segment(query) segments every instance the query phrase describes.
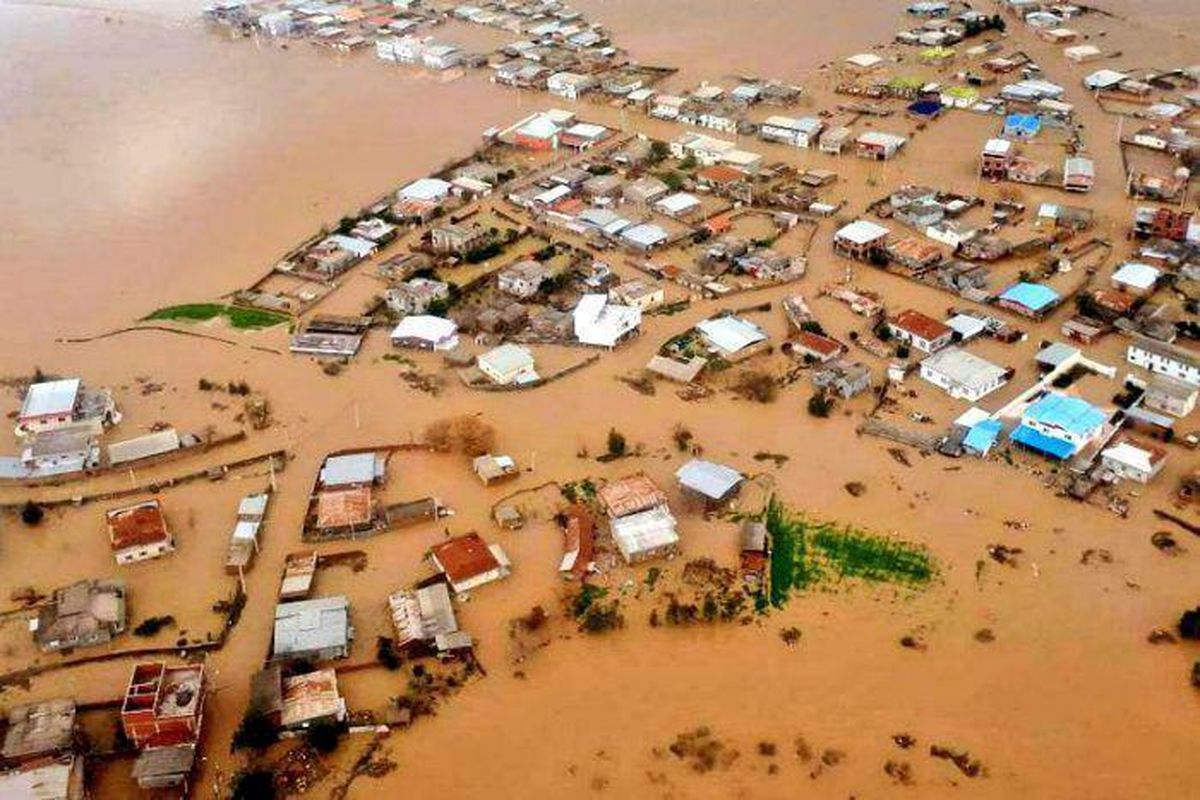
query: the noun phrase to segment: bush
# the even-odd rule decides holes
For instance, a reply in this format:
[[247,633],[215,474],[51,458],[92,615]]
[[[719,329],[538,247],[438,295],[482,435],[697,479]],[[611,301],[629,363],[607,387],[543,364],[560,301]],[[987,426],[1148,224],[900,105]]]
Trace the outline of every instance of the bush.
[[761,403],[769,403],[774,401],[778,394],[778,385],[773,377],[768,373],[758,370],[744,370],[738,377],[732,389],[740,396]]
[[266,770],[252,770],[238,773],[234,780],[231,800],[274,800],[276,793],[273,772]]
[[445,452],[458,451],[472,457],[489,454],[493,450],[495,443],[495,429],[475,416],[463,415],[458,417],[444,418],[430,423],[425,430],[425,441],[437,450]]
[[170,627],[175,625],[175,618],[169,614],[162,616],[153,616],[144,620],[136,626],[133,630],[134,635],[141,637],[152,637],[165,628]]
[[401,666],[401,661],[394,649],[394,640],[388,637],[382,636],[378,636],[376,644],[376,650],[377,660],[387,669],[393,671],[397,669]]
[[678,451],[683,452],[690,452],[694,441],[694,435],[686,426],[681,423],[676,423],[672,430],[672,438]]
[[910,347],[906,344],[901,344],[896,347],[895,352],[896,357],[903,359],[907,359],[911,353]]
[[315,724],[306,731],[305,738],[307,744],[319,753],[326,754],[332,753],[338,748],[342,731],[340,726],[336,723],[326,720]]
[[275,727],[268,717],[261,713],[248,711],[243,717],[232,739],[231,747],[234,751],[247,748],[257,750],[264,750],[278,741],[278,733]]
[[613,457],[619,457],[625,455],[627,451],[627,442],[625,436],[614,428],[609,431],[607,438],[607,453]]
[[1193,640],[1200,640],[1200,607],[1186,611],[1182,614],[1178,624],[1178,628],[1181,638]]
[[810,398],[807,404],[807,410],[809,414],[815,417],[824,418],[828,417],[832,410],[835,401],[825,393],[824,390],[817,390]]
[[44,518],[44,511],[42,507],[29,499],[22,508],[21,515],[22,522],[28,526],[33,527],[39,525]]
[[807,320],[800,324],[801,330],[819,335],[825,335],[825,331],[820,323],[815,320]]

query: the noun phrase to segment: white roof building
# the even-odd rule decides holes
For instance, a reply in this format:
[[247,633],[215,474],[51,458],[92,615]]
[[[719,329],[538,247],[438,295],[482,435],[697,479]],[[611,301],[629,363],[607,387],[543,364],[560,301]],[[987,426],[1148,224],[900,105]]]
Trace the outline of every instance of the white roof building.
[[648,250],[668,240],[668,234],[662,227],[649,223],[645,223],[626,228],[620,234],[621,238],[629,244],[639,249]]
[[1161,273],[1158,269],[1146,264],[1138,262],[1128,262],[1115,271],[1112,277],[1112,282],[1122,288],[1126,288],[1137,293],[1146,292],[1154,287]]
[[40,417],[65,415],[69,417],[73,414],[81,386],[81,379],[64,379],[33,384],[29,387],[20,414],[20,419]]
[[878,240],[889,235],[890,232],[888,228],[866,220],[857,220],[840,228],[835,234],[835,238],[857,245],[865,245]]
[[611,531],[618,548],[627,563],[632,563],[666,554],[677,548],[679,540],[675,519],[666,506],[660,505],[643,511],[609,520]]
[[575,336],[582,344],[611,348],[616,346],[620,341],[636,332],[640,326],[642,314],[641,309],[633,306],[610,304],[605,294],[584,294],[573,311],[573,319]]
[[696,327],[706,342],[726,356],[732,355],[767,339],[765,332],[752,322],[735,316],[723,316],[699,322]]
[[942,389],[952,397],[974,402],[1002,386],[1007,380],[1007,370],[958,347],[948,347],[921,361],[920,377]]
[[684,192],[678,192],[655,202],[655,208],[664,214],[674,217],[687,214],[700,208],[700,200],[691,194]]
[[393,345],[422,347],[435,350],[449,350],[458,346],[457,326],[452,320],[430,315],[411,315],[404,318],[396,325],[391,334]]
[[475,364],[481,372],[496,383],[502,385],[517,383],[530,383],[539,379],[535,370],[533,354],[526,348],[518,344],[507,343],[478,356]]
[[412,182],[399,190],[398,197],[403,200],[410,200],[430,202],[439,202],[449,196],[453,185],[441,179],[425,177]]
[[692,459],[679,468],[675,474],[682,487],[715,501],[725,500],[745,479],[742,474],[727,466],[702,459]]

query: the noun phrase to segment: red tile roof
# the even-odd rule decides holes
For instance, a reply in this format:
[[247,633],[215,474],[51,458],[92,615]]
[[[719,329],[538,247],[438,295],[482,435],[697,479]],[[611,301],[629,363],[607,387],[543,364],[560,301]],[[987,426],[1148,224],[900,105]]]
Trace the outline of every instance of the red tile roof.
[[478,534],[472,533],[433,546],[432,553],[452,583],[459,583],[497,568],[501,566],[486,543]]
[[908,309],[897,315],[892,321],[892,325],[926,341],[934,341],[949,334],[953,331],[945,324],[916,310]]
[[156,543],[169,538],[165,519],[158,501],[154,500],[134,506],[110,510],[106,515],[112,550],[122,550],[131,547]]

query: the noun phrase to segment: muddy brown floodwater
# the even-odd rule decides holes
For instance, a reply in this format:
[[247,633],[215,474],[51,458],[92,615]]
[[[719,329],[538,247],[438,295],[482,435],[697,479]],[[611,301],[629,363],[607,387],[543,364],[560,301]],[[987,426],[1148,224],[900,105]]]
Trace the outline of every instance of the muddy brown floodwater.
[[[313,475],[325,452],[351,446],[410,441],[438,416],[479,413],[498,429],[499,449],[536,468],[514,487],[646,470],[681,504],[670,476],[682,461],[670,440],[673,424],[685,421],[708,457],[771,476],[778,493],[797,508],[927,544],[942,568],[936,586],[912,595],[868,588],[805,595],[749,626],[652,629],[635,609],[625,630],[592,639],[560,625],[548,645],[515,668],[509,661],[508,621],[538,604],[556,609],[561,534],[545,520],[514,533],[495,531],[487,507],[509,488],[482,490],[459,457],[396,456],[388,492],[400,500],[435,493],[458,513],[446,523],[400,531],[366,542],[367,569],[322,571],[318,591],[347,593],[360,631],[352,661],[371,658],[388,593],[428,574],[420,556],[446,534],[476,530],[504,545],[516,566],[510,580],[476,591],[459,615],[489,673],[382,748],[399,767],[383,778],[359,778],[348,797],[891,797],[905,791],[922,797],[1171,798],[1196,794],[1196,696],[1185,680],[1194,652],[1144,644],[1145,635],[1197,603],[1196,555],[1165,559],[1147,540],[1160,524],[1151,516],[1187,466],[1181,449],[1157,483],[1135,500],[1129,519],[1053,497],[1030,473],[998,463],[961,463],[912,455],[909,469],[889,456],[885,443],[853,434],[868,401],[854,400],[845,416],[816,421],[803,411],[807,390],[786,391],[775,404],[757,405],[724,397],[684,404],[669,391],[642,397],[614,378],[643,365],[662,340],[717,308],[703,301],[677,317],[651,317],[641,338],[571,378],[528,393],[489,396],[452,384],[436,397],[406,387],[378,336],[340,376],[328,377],[312,362],[250,347],[286,348],[286,331],[240,333],[202,324],[235,346],[148,331],[75,345],[57,339],[119,328],[158,306],[221,296],[259,273],[290,245],[349,209],[474,147],[481,130],[550,101],[498,90],[478,76],[448,83],[391,72],[368,57],[350,58],[224,39],[197,22],[188,2],[0,2],[0,210],[0,283],[6,322],[0,376],[29,375],[35,367],[114,388],[131,435],[165,419],[183,430],[236,429],[237,399],[195,390],[199,378],[244,379],[271,398],[277,424],[230,451],[241,456],[285,446],[293,451],[248,588],[244,618],[225,647],[207,659],[213,688],[197,797],[220,796],[243,761],[227,747],[248,695],[247,676],[265,657],[280,563],[295,548]],[[688,80],[749,73],[820,82],[805,70],[887,39],[903,18],[901,2],[733,2],[586,0],[579,5],[645,63],[680,65]],[[258,470],[220,484],[196,483],[163,494],[180,546],[168,559],[122,569],[132,589],[133,619],[172,612],[179,622],[160,642],[217,630],[210,604],[233,590],[222,561],[236,499],[270,481]],[[99,504],[54,511],[36,532],[5,516],[0,533],[0,586],[49,586],[116,572],[101,530]],[[837,194],[856,212],[888,187],[913,180],[995,195],[974,181],[974,158],[989,122],[960,115],[915,139],[907,155],[887,170],[842,162]],[[1137,22],[1087,19],[1090,29],[1106,29],[1131,66],[1196,62],[1194,2],[1121,2]],[[1122,193],[1112,124],[1080,90],[1078,76],[1047,44],[1016,32],[1080,107],[1102,187],[1087,198],[1117,242],[1130,208]],[[129,664],[116,662],[52,673],[3,694],[2,704],[69,694],[90,703],[119,695]],[[701,775],[665,751],[676,736],[700,725],[740,755],[727,766]],[[683,554],[736,564],[736,529],[682,513]],[[345,678],[350,707],[380,710],[404,689],[402,677],[378,671]],[[887,275],[861,276],[890,302],[940,314],[947,299]],[[576,456],[582,447],[600,453],[609,427],[644,445],[647,456],[606,465]],[[844,268],[830,256],[828,226],[820,230],[802,290],[809,294]],[[0,628],[2,670],[45,660],[12,624]],[[985,763],[987,777],[972,778],[927,752],[933,743],[968,752]],[[99,770],[95,794],[104,800],[134,795],[120,763]],[[993,542],[1023,549],[1017,566],[977,565]],[[824,300],[817,312],[837,336],[859,323]],[[918,386],[914,406],[948,419],[956,407]],[[1055,336],[1053,321],[1035,327],[1013,364],[1027,364],[1034,342]],[[914,787],[897,789],[888,761],[909,761]],[[361,736],[333,760],[344,771],[367,743]],[[1113,553],[1112,563],[1080,564],[1081,552],[1101,547]],[[92,479],[75,494],[123,485],[124,475]],[[1095,358],[1120,365],[1121,343],[1108,340]],[[782,314],[758,317],[774,337],[784,335]],[[779,467],[751,458],[760,451],[789,455]],[[164,391],[143,395],[137,378],[162,382]],[[777,634],[791,625],[804,633],[793,647]],[[923,651],[898,646],[905,635],[919,635]],[[901,732],[918,739],[909,751],[892,743]],[[868,487],[860,498],[844,491],[849,480]],[[828,164],[806,152],[799,163]]]

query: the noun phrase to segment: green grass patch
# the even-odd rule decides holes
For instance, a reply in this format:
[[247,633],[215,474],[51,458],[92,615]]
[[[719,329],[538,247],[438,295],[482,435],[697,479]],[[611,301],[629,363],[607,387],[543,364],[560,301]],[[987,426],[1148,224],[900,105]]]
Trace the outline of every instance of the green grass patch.
[[770,581],[769,602],[776,607],[783,607],[793,590],[802,591],[823,583],[856,580],[918,588],[932,580],[937,572],[934,560],[925,548],[916,544],[884,537],[847,525],[813,519],[806,515],[791,511],[782,503],[772,496],[763,515],[770,538]]
[[143,321],[164,321],[195,322],[206,321],[221,317],[226,318],[231,326],[238,329],[259,329],[271,327],[287,322],[290,318],[285,315],[265,310],[240,307],[216,303],[194,303],[167,307],[159,309],[146,316]]

